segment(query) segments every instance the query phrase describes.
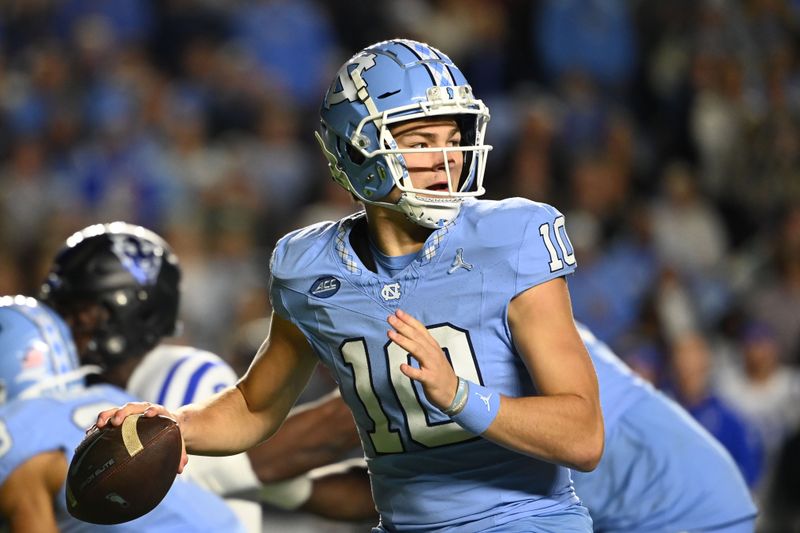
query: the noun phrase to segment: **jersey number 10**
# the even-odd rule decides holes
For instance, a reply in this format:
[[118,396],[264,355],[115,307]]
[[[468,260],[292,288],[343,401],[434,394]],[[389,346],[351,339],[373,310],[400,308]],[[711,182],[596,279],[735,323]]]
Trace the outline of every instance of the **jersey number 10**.
[[[404,362],[410,363],[408,353],[394,342],[388,342],[384,349],[390,381],[402,409],[402,413],[411,441],[428,448],[469,440],[476,437],[450,420],[436,421],[431,418],[430,413],[422,403],[420,395],[412,380],[401,372],[400,365]],[[352,367],[356,392],[375,428],[368,432],[376,453],[398,453],[406,450],[397,428],[391,427],[382,400],[375,391],[366,344],[363,338],[346,341],[341,348],[342,357]],[[449,357],[456,374],[472,382],[481,383],[480,376],[468,332],[448,324],[429,327],[429,331]]]

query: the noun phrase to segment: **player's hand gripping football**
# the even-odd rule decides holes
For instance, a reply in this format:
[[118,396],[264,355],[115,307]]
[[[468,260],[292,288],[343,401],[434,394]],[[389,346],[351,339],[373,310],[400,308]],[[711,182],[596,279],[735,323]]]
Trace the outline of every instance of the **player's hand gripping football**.
[[422,385],[426,398],[438,408],[443,409],[449,407],[455,396],[458,383],[458,378],[439,344],[431,335],[425,326],[412,316],[399,309],[387,319],[393,329],[388,331],[388,337],[404,349],[419,362],[419,369],[405,363],[401,364],[400,369],[407,377],[419,381]]
[[[120,426],[128,415],[141,414],[146,417],[154,417],[158,415],[162,415],[177,421],[177,417],[162,406],[148,402],[130,402],[121,407],[104,410],[99,413],[94,427],[90,428],[86,433],[90,432],[95,428],[101,428],[109,424],[116,426]],[[181,450],[181,458],[178,469],[178,473],[182,473],[188,461],[185,443],[181,435],[182,452]]]

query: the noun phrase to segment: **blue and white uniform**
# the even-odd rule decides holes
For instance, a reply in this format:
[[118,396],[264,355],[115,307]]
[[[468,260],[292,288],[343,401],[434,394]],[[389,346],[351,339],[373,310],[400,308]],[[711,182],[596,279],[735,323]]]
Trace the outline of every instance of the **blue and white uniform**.
[[[204,400],[223,389],[236,383],[238,378],[228,363],[214,353],[187,346],[162,344],[149,352],[141,361],[131,375],[127,384],[127,392],[142,400],[163,405],[172,411],[186,404]],[[262,508],[259,502],[235,496],[246,493],[255,493],[261,486],[246,454],[242,453],[233,456],[211,457],[192,455],[182,475],[209,490],[224,497],[226,502],[237,514],[249,533],[262,531]]]
[[[109,385],[95,385],[52,395],[14,400],[0,407],[0,486],[4,483],[9,475],[22,464],[38,454],[62,450],[70,463],[75,449],[85,436],[85,430],[96,420],[97,412],[135,400],[120,389]],[[66,509],[65,490],[63,486],[54,502],[59,530],[66,532],[100,531],[141,532],[164,532],[185,533],[189,532],[218,533],[243,532],[242,526],[234,514],[221,499],[178,476],[164,499],[154,510],[135,520],[114,526],[100,526],[83,522],[71,517]]]
[[681,407],[639,377],[587,329],[580,326],[579,331],[594,364],[597,373],[605,427],[605,452],[597,468],[590,473],[573,472],[576,493],[590,510],[596,531],[609,532],[623,532],[674,533],[679,531],[752,532],[756,509],[743,477],[727,451]]
[[514,398],[538,393],[513,343],[507,321],[507,308],[512,298],[531,287],[574,271],[574,254],[564,228],[564,217],[551,206],[520,199],[498,201],[465,200],[457,219],[431,234],[415,259],[394,274],[377,274],[365,267],[350,244],[350,232],[363,213],[332,223],[320,223],[289,234],[278,242],[272,258],[271,298],[275,311],[301,329],[322,362],[330,368],[356,420],[371,475],[374,496],[383,526],[390,530],[443,531],[591,531],[591,521],[573,491],[569,469],[508,450],[462,429],[426,399],[421,387],[400,372],[401,363],[417,364],[403,349],[387,340],[387,316],[400,307],[423,322],[442,347],[458,375]]

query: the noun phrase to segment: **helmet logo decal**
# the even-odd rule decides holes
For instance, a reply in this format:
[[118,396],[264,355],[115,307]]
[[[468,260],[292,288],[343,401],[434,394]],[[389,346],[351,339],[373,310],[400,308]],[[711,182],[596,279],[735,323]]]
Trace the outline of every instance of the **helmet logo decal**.
[[320,298],[328,298],[337,293],[342,283],[334,276],[325,276],[317,279],[312,285],[309,292],[313,296]]
[[[324,104],[326,109],[343,101],[354,102],[358,99],[358,91],[361,87],[357,87],[353,77],[354,72],[359,79],[361,79],[361,73],[375,66],[376,54],[363,54],[355,57],[341,68],[338,73],[333,85],[328,93]],[[355,68],[350,67],[355,64]]]
[[45,364],[46,354],[49,350],[48,346],[44,341],[38,340],[34,340],[28,347],[26,352],[23,357],[21,363],[22,370],[29,370],[42,368]]
[[112,251],[117,257],[121,263],[140,284],[151,285],[155,283],[161,269],[162,255],[155,251],[161,247],[145,240],[135,240],[126,235],[117,235],[110,235],[112,243]]

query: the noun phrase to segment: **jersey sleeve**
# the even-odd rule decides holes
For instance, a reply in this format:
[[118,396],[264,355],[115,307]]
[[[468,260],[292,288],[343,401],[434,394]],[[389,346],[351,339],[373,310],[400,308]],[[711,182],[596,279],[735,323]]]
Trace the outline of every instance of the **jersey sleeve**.
[[537,208],[533,212],[527,223],[518,252],[516,270],[515,293],[520,293],[531,287],[574,272],[577,264],[573,247],[567,234],[564,215],[552,206],[545,204],[537,204]]
[[290,319],[289,313],[284,298],[283,292],[286,288],[280,276],[283,269],[285,239],[280,239],[272,253],[270,263],[269,288],[269,295],[271,306],[276,313],[285,319]]
[[[10,474],[28,460],[42,453],[54,451],[62,451],[66,453],[72,444],[69,436],[77,431],[71,421],[59,410],[55,416],[47,412],[48,408],[52,410],[53,406],[44,401],[26,400],[0,413],[0,486],[4,483]],[[45,424],[41,423],[43,411],[48,417]]]

